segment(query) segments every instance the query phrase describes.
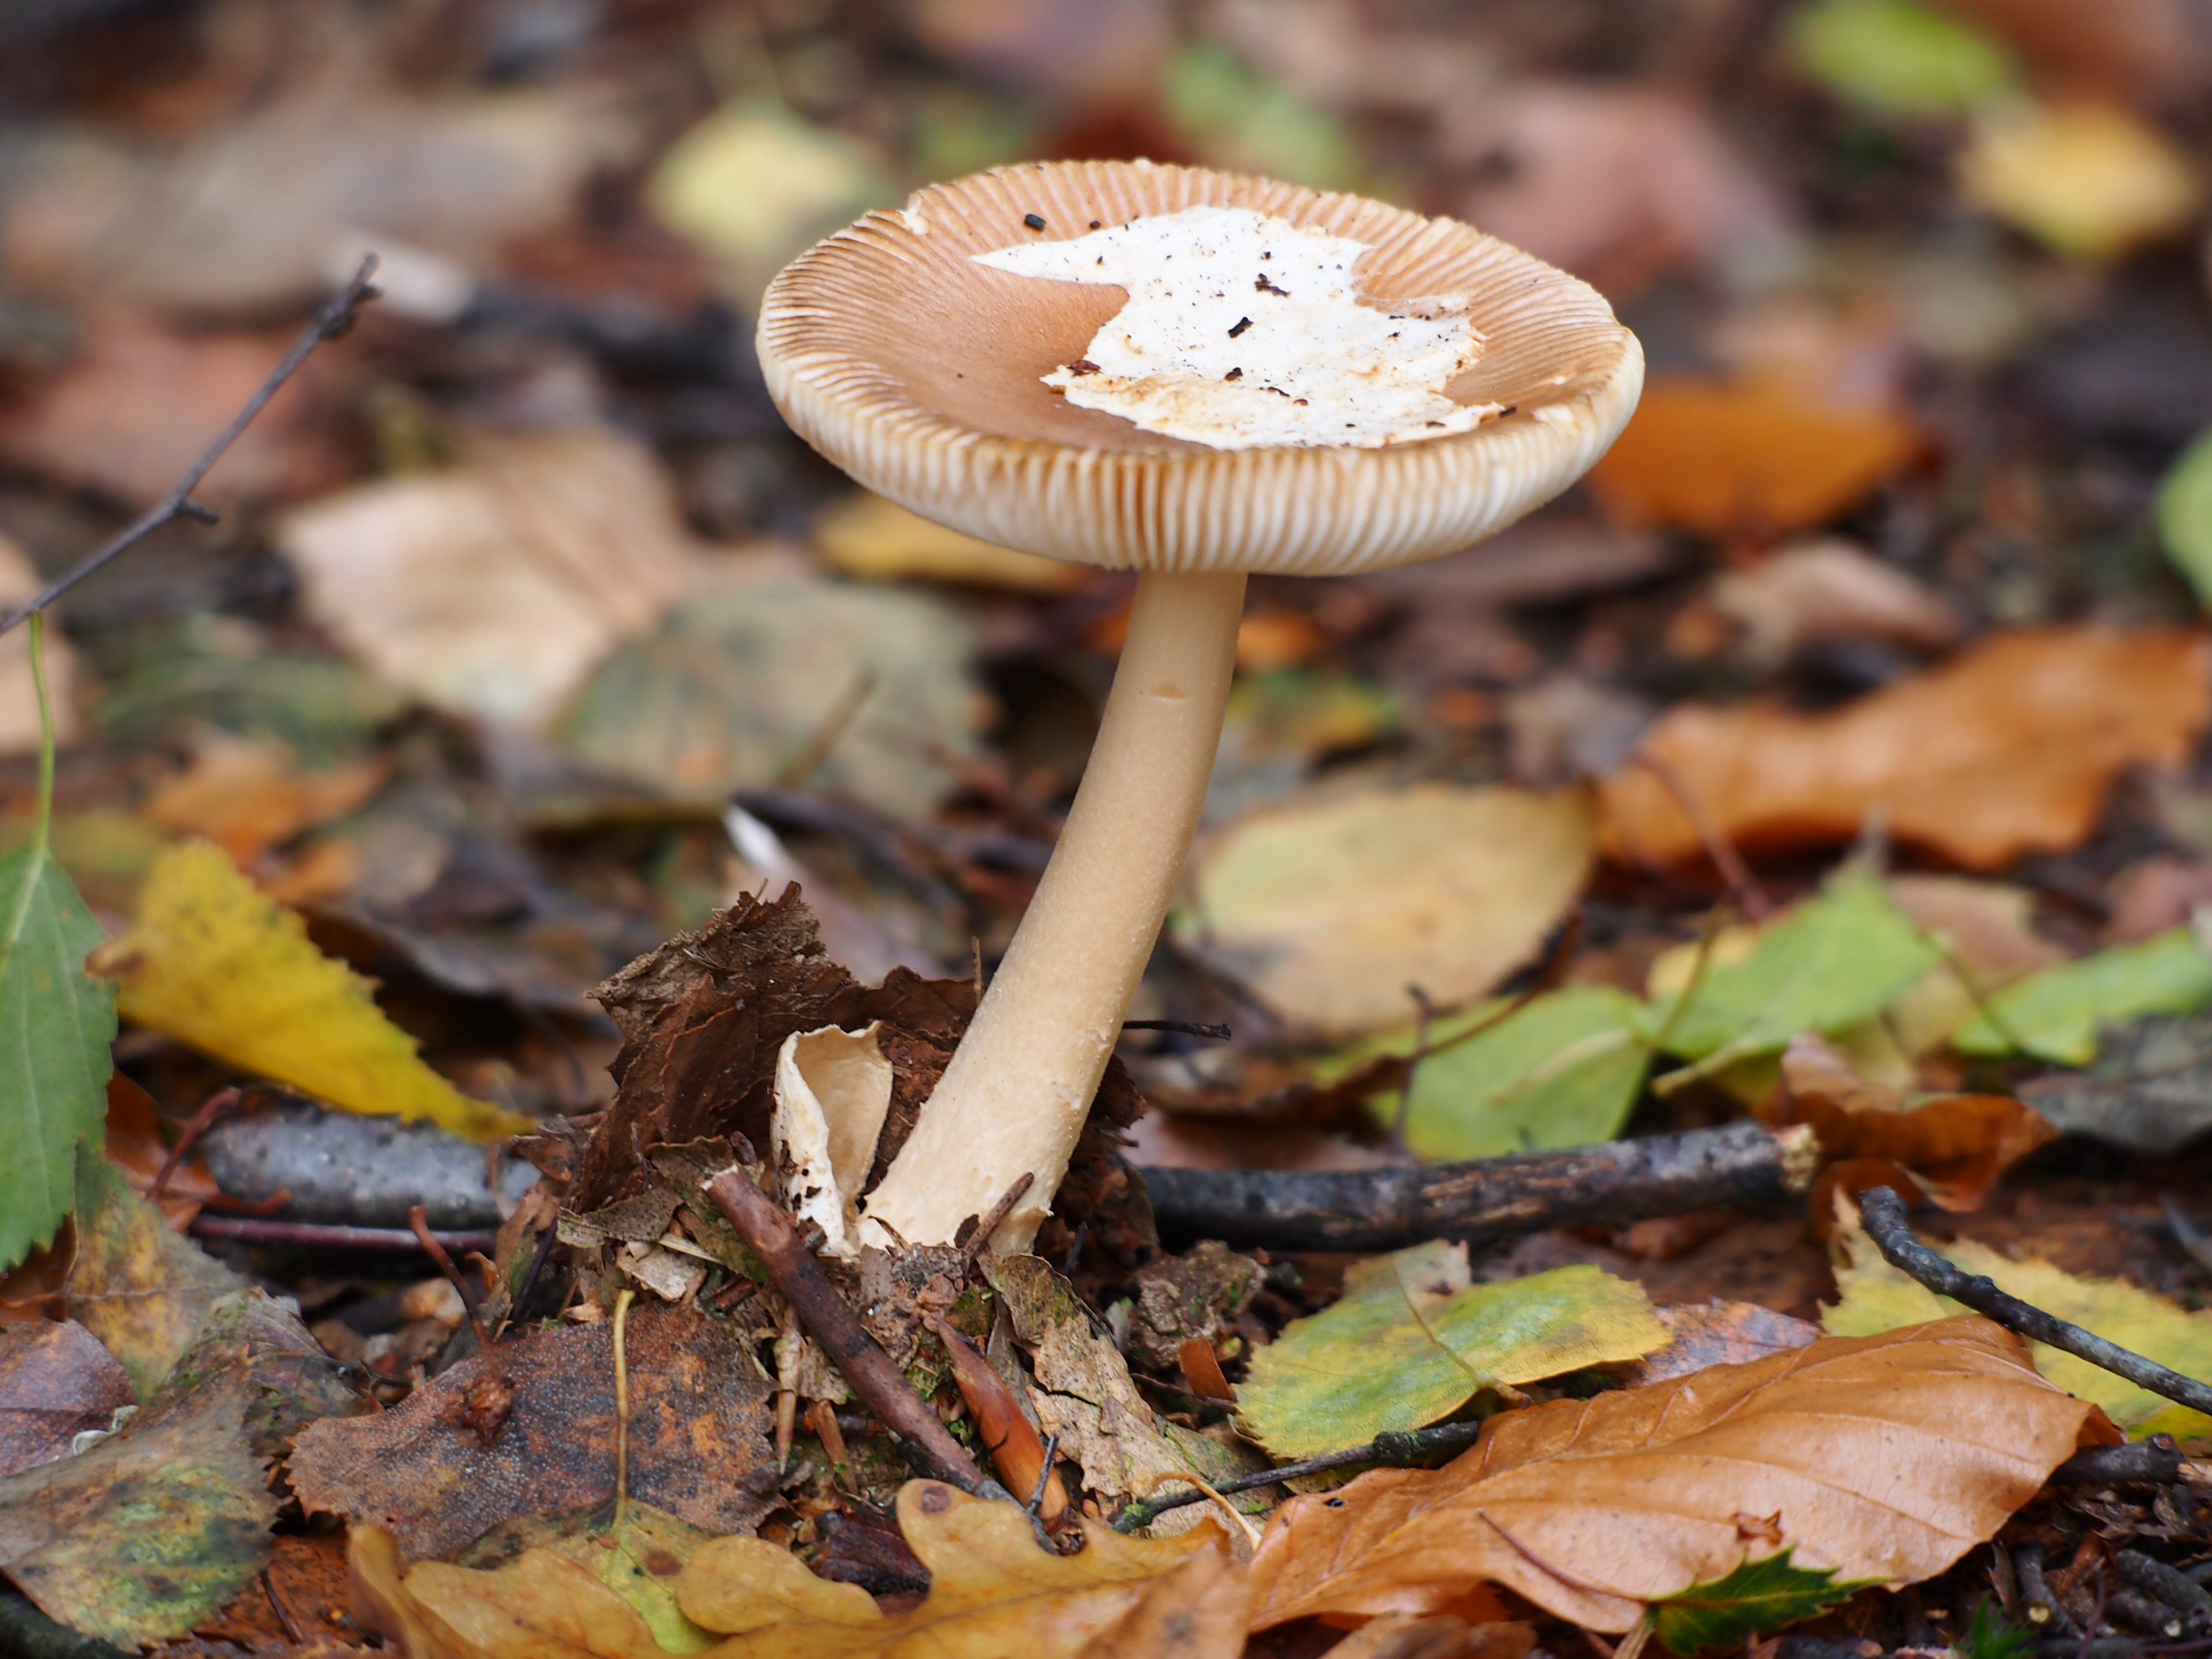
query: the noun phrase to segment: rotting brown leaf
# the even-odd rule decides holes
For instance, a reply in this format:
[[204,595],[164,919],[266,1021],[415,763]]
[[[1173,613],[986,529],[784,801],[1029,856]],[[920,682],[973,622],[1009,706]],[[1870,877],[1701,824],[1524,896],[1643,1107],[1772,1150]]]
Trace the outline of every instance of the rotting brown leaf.
[[1638,1359],[1626,1375],[1628,1387],[1638,1388],[1701,1371],[1714,1364],[1743,1364],[1806,1346],[1820,1338],[1820,1327],[1752,1303],[1715,1300],[1705,1304],[1656,1308],[1655,1314],[1671,1336],[1669,1346]]
[[[1372,1470],[1336,1492],[1297,1498],[1275,1513],[1254,1561],[1260,1627],[1304,1615],[1440,1611],[1483,1582],[1510,1588],[1555,1615],[1602,1632],[1627,1630],[1650,1601],[1723,1577],[1747,1559],[1790,1547],[1799,1566],[1833,1569],[1839,1581],[1913,1582],[1942,1571],[1995,1531],[2079,1445],[2118,1438],[2103,1415],[2037,1376],[2017,1339],[1985,1320],[1966,1316],[1857,1340],[1829,1339],[1753,1364],[1716,1367],[1655,1386],[1506,1413],[1491,1419],[1476,1447],[1439,1470]],[[1780,1516],[1771,1530],[1747,1539],[1737,1522],[1741,1516]]]
[[74,1322],[28,1321],[0,1328],[0,1479],[67,1455],[78,1432],[110,1428],[117,1410],[137,1403],[126,1376],[108,1351],[83,1326]]
[[1996,868],[2027,852],[2069,850],[2092,832],[2112,779],[2126,766],[2177,764],[2212,714],[2204,635],[2193,631],[2076,627],[1995,635],[1939,668],[1891,684],[1833,713],[1802,714],[1760,703],[1723,708],[1686,703],[1671,709],[1646,736],[1641,751],[1672,776],[1632,763],[1603,783],[1601,844],[1613,857],[1634,865],[1677,865],[1702,857],[1705,842],[1674,795],[1686,794],[1720,835],[1749,850],[1847,842],[1878,812],[1890,834],[1974,869]]
[[[391,1529],[410,1558],[447,1557],[497,1524],[520,1516],[586,1507],[614,1492],[616,1412],[611,1321],[514,1339],[452,1368],[392,1410],[374,1418],[318,1423],[300,1436],[290,1469],[295,1487],[306,1507]],[[740,1331],[695,1309],[640,1305],[628,1316],[625,1343],[630,1404],[629,1472],[630,1494],[715,1534],[748,1532],[771,1503],[775,1476],[768,1443],[769,1390]],[[494,1392],[505,1410],[471,1409]]]

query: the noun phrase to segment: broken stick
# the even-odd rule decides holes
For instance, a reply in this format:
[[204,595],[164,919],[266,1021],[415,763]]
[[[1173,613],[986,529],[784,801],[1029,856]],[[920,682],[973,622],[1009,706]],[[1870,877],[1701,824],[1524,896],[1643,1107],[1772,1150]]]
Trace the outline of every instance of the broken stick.
[[1966,1273],[1917,1239],[1910,1231],[1902,1201],[1893,1188],[1880,1186],[1865,1193],[1860,1200],[1862,1225],[1886,1260],[1929,1290],[1949,1298],[2023,1336],[2070,1353],[2160,1395],[2201,1413],[2212,1413],[2212,1389],[2008,1294],[1987,1277]]
[[855,1394],[899,1440],[923,1474],[973,1494],[987,1485],[981,1469],[927,1403],[917,1396],[896,1364],[870,1339],[799,1236],[791,1220],[739,1167],[718,1174],[704,1188],[707,1198],[738,1233]]
[[1804,1125],[1773,1131],[1746,1120],[1718,1128],[1463,1163],[1356,1170],[1294,1171],[1145,1168],[1139,1171],[1163,1234],[1283,1249],[1388,1250],[1437,1238],[1480,1240],[1557,1227],[1608,1224],[1725,1206],[1774,1203],[1804,1192],[1817,1170],[1818,1145]]

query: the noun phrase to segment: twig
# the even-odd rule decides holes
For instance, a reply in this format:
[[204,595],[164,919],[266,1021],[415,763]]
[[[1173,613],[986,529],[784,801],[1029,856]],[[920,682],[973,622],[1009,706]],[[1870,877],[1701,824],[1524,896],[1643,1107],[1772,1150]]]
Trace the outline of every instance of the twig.
[[492,1344],[479,1318],[477,1310],[478,1295],[472,1293],[447,1252],[428,1226],[425,1207],[419,1204],[411,1207],[408,1217],[410,1231],[459,1297],[480,1350],[488,1352]]
[[1162,1231],[1273,1249],[1389,1250],[1439,1237],[1489,1238],[1562,1226],[1606,1224],[1728,1206],[1777,1202],[1806,1189],[1816,1170],[1818,1144],[1801,1125],[1774,1133],[1746,1120],[1723,1127],[1456,1164],[1337,1171],[1284,1171],[1146,1168],[1139,1170]]
[[1122,1022],[1122,1030],[1147,1030],[1175,1033],[1219,1041],[1230,1041],[1232,1035],[1231,1027],[1225,1023],[1205,1024],[1164,1019],[1128,1019]]
[[2202,1413],[2212,1413],[2212,1389],[2007,1294],[1988,1278],[1966,1273],[1917,1239],[1909,1230],[1902,1201],[1891,1188],[1869,1189],[1861,1199],[1862,1225],[1887,1261],[1930,1291],[1950,1298],[2024,1336],[2070,1353],[2167,1399]]
[[[202,1213],[185,1230],[193,1237],[245,1243],[317,1249],[421,1251],[422,1243],[409,1230],[216,1217]],[[495,1235],[490,1231],[431,1231],[429,1237],[447,1251],[489,1251],[495,1247]]]
[[2083,1449],[2069,1456],[2048,1475],[2046,1484],[2056,1486],[2100,1486],[2126,1484],[2169,1484],[2180,1478],[2185,1458],[2170,1436],[2160,1434],[2139,1442]]
[[1773,901],[1756,878],[1731,841],[1709,815],[1681,776],[1670,764],[1640,750],[1631,757],[1629,763],[1650,771],[1692,827],[1707,854],[1750,921],[1764,921],[1774,909]]
[[522,1316],[557,1240],[558,1226],[556,1221],[549,1223],[544,1231],[521,1285],[517,1290],[494,1336],[495,1341],[503,1335],[507,1326],[516,1318]]
[[[1170,1510],[1206,1500],[1215,1493],[1231,1494],[1359,1464],[1407,1468],[1440,1452],[1463,1450],[1479,1437],[1481,1425],[1477,1423],[1449,1423],[1419,1430],[1383,1432],[1366,1444],[1287,1465],[1230,1478],[1206,1489],[1140,1499],[1125,1507],[1111,1522],[1115,1530],[1126,1533],[1140,1528]],[[1178,1474],[1163,1479],[1186,1479]]]
[[1035,1180],[1034,1172],[1024,1172],[1010,1187],[989,1211],[978,1220],[975,1229],[963,1246],[964,1259],[970,1263],[987,1248],[992,1237],[1003,1224],[1015,1205],[1030,1189]]
[[707,1198],[739,1234],[846,1381],[927,1475],[974,1494],[986,1483],[981,1470],[929,1407],[916,1395],[895,1363],[868,1337],[818,1265],[805,1250],[789,1218],[763,1194],[740,1167],[717,1175],[704,1188]]
[[239,1091],[234,1087],[221,1090],[210,1096],[181,1129],[177,1142],[172,1146],[146,1194],[149,1202],[159,1203],[173,1174],[197,1139],[217,1118],[237,1105],[240,1097]]
[[177,518],[188,517],[207,525],[219,521],[215,510],[191,498],[191,493],[272,398],[319,345],[346,332],[361,307],[380,295],[371,281],[379,261],[370,253],[345,288],[328,302],[219,437],[160,502],[91,555],[46,586],[24,605],[0,617],[0,634],[3,634],[47,606],[127,550]]
[[1039,1474],[1031,1495],[1024,1506],[1026,1512],[1033,1518],[1037,1516],[1048,1490],[1050,1486],[1060,1437],[1056,1431],[1044,1438]]
[[269,1569],[264,1569],[258,1577],[271,1610],[289,1639],[296,1646],[304,1645],[307,1640],[276,1588]]
[[2177,1242],[2199,1267],[2212,1273],[2212,1243],[2196,1225],[2169,1194],[2160,1193],[2160,1201],[2170,1230]]

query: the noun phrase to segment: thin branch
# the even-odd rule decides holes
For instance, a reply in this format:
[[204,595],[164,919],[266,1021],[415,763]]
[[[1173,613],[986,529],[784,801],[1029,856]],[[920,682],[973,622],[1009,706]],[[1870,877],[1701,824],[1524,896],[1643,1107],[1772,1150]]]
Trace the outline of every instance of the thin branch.
[[1170,1510],[1210,1499],[1215,1493],[1231,1494],[1357,1465],[1408,1468],[1440,1452],[1464,1450],[1479,1437],[1481,1424],[1461,1422],[1410,1431],[1385,1431],[1369,1443],[1294,1463],[1223,1480],[1210,1488],[1140,1499],[1125,1507],[1111,1522],[1115,1531],[1127,1533],[1146,1525]]
[[42,589],[27,603],[0,617],[0,634],[4,634],[46,607],[131,547],[177,518],[191,518],[207,525],[219,521],[216,511],[191,497],[194,489],[276,393],[319,345],[348,331],[360,307],[380,295],[371,280],[379,261],[370,253],[345,288],[328,302],[218,438],[163,499],[110,541]]
[[[193,1237],[243,1243],[318,1249],[375,1249],[419,1252],[422,1247],[416,1237],[405,1228],[385,1228],[216,1217],[202,1213],[185,1230]],[[492,1231],[435,1231],[429,1236],[448,1252],[490,1251],[496,1244]]]
[[2070,1353],[2160,1395],[2201,1413],[2212,1413],[2212,1389],[2007,1294],[1988,1278],[1965,1273],[1911,1233],[1902,1201],[1890,1187],[1869,1189],[1861,1199],[1862,1224],[1886,1260],[1929,1290],[1958,1302],[2023,1336]]

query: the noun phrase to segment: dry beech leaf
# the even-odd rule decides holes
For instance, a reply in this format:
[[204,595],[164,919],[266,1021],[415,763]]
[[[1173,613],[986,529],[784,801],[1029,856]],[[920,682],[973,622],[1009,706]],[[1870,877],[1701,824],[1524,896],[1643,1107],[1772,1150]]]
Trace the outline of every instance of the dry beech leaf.
[[153,824],[174,835],[204,836],[222,847],[244,869],[264,853],[309,829],[351,813],[366,803],[389,774],[389,763],[380,758],[362,759],[319,772],[300,772],[289,746],[271,739],[234,737],[212,729],[201,736],[190,768],[157,788],[143,809]]
[[864,491],[825,509],[814,524],[814,543],[824,563],[842,574],[874,580],[915,579],[1045,594],[1066,593],[1086,584],[1093,577],[1090,567],[999,546],[925,519],[884,498]]
[[1659,377],[1647,385],[1632,421],[1589,476],[1589,486],[1607,512],[1622,523],[1671,526],[1712,536],[1780,535],[1815,527],[1839,514],[1913,459],[1918,441],[1910,428],[1887,414],[1826,407],[1780,387]]
[[1626,1374],[1626,1385],[1634,1389],[1700,1371],[1712,1365],[1744,1364],[1802,1348],[1820,1337],[1820,1327],[1755,1304],[1715,1299],[1705,1304],[1656,1308],[1654,1312],[1670,1336],[1668,1346],[1640,1359]]
[[1450,1006],[1474,1000],[1530,958],[1580,891],[1588,869],[1591,815],[1587,797],[1577,791],[1547,795],[1504,787],[1468,788],[1435,783],[1274,806],[1255,812],[1201,845],[1192,863],[1195,903],[1177,921],[1178,933],[1297,1026],[1341,1036],[1402,1023],[1413,1010],[1406,986],[1418,983],[1436,1004]]
[[1829,1158],[1885,1158],[1911,1171],[1923,1191],[1948,1210],[1977,1208],[2004,1170],[2054,1139],[2059,1133],[2028,1104],[2006,1096],[1955,1094],[1914,1097],[1865,1080],[1837,1048],[1814,1033],[1794,1037],[1782,1059],[1782,1088],[1759,1115],[1773,1127],[1793,1122],[1810,1124]]
[[[714,1650],[719,1659],[830,1659],[830,1656],[958,1654],[961,1659],[1070,1659],[1080,1653],[1164,1652],[1200,1659],[1231,1659],[1242,1647],[1249,1591],[1243,1570],[1221,1553],[1219,1528],[1209,1523],[1172,1540],[1128,1540],[1086,1518],[1085,1549],[1071,1558],[1048,1554],[1036,1545],[1027,1517],[1014,1505],[972,1498],[936,1482],[914,1481],[901,1489],[896,1516],[906,1541],[931,1573],[928,1595],[917,1607],[886,1615],[864,1590],[815,1578],[785,1547],[742,1537],[720,1540],[700,1549],[676,1580],[678,1604],[696,1626],[729,1636]],[[390,1534],[366,1526],[354,1529],[351,1556],[357,1606],[374,1626],[405,1644],[410,1659],[655,1659],[658,1652],[637,1613],[578,1564],[545,1551],[529,1551],[513,1565],[489,1573],[431,1563],[404,1567]],[[1181,1619],[1211,1641],[1176,1648],[1127,1644]],[[1086,1647],[1112,1632],[1114,1642]]]
[[343,1110],[429,1121],[463,1137],[483,1141],[530,1130],[532,1121],[463,1095],[419,1059],[414,1039],[392,1024],[372,1000],[368,984],[313,945],[300,916],[260,895],[220,848],[198,841],[165,851],[148,875],[133,928],[93,954],[88,967],[118,982],[118,1011],[125,1018],[261,1076],[290,1085]]
[[[2015,1338],[1992,1323],[1967,1316],[1854,1340],[1831,1338],[1753,1364],[1717,1366],[1658,1385],[1505,1413],[1492,1419],[1475,1448],[1437,1471],[1373,1470],[1334,1493],[1299,1497],[1275,1512],[1253,1563],[1260,1628],[1304,1615],[1442,1611],[1483,1582],[1511,1589],[1554,1615],[1598,1631],[1626,1631],[1650,1601],[1721,1579],[1744,1562],[1790,1550],[1799,1568],[1832,1570],[1841,1582],[1911,1583],[1941,1571],[1994,1532],[2083,1441],[2114,1437],[2100,1414],[2039,1377]],[[1744,1516],[1779,1518],[1747,1537]]]
[[[1808,714],[1767,706],[1678,706],[1651,728],[1642,746],[1733,842],[1759,849],[1849,842],[1876,812],[1892,834],[1974,869],[1996,868],[2027,852],[2068,850],[2092,832],[2112,778],[2128,765],[2174,765],[2188,753],[2209,713],[2204,636],[2192,632],[2072,628],[2021,631],[1992,636],[1937,670],[1895,683],[1834,713]],[[1601,846],[1628,863],[1672,866],[1704,856],[1704,842],[1667,786],[1646,767],[1630,765],[1601,786]]]
[[[151,1097],[125,1073],[114,1073],[108,1079],[106,1125],[103,1150],[108,1160],[121,1170],[134,1192],[145,1198],[167,1160],[169,1147],[161,1134],[161,1120]],[[203,1159],[195,1152],[184,1158],[172,1170],[158,1206],[172,1231],[185,1232],[204,1203],[219,1191]]]

